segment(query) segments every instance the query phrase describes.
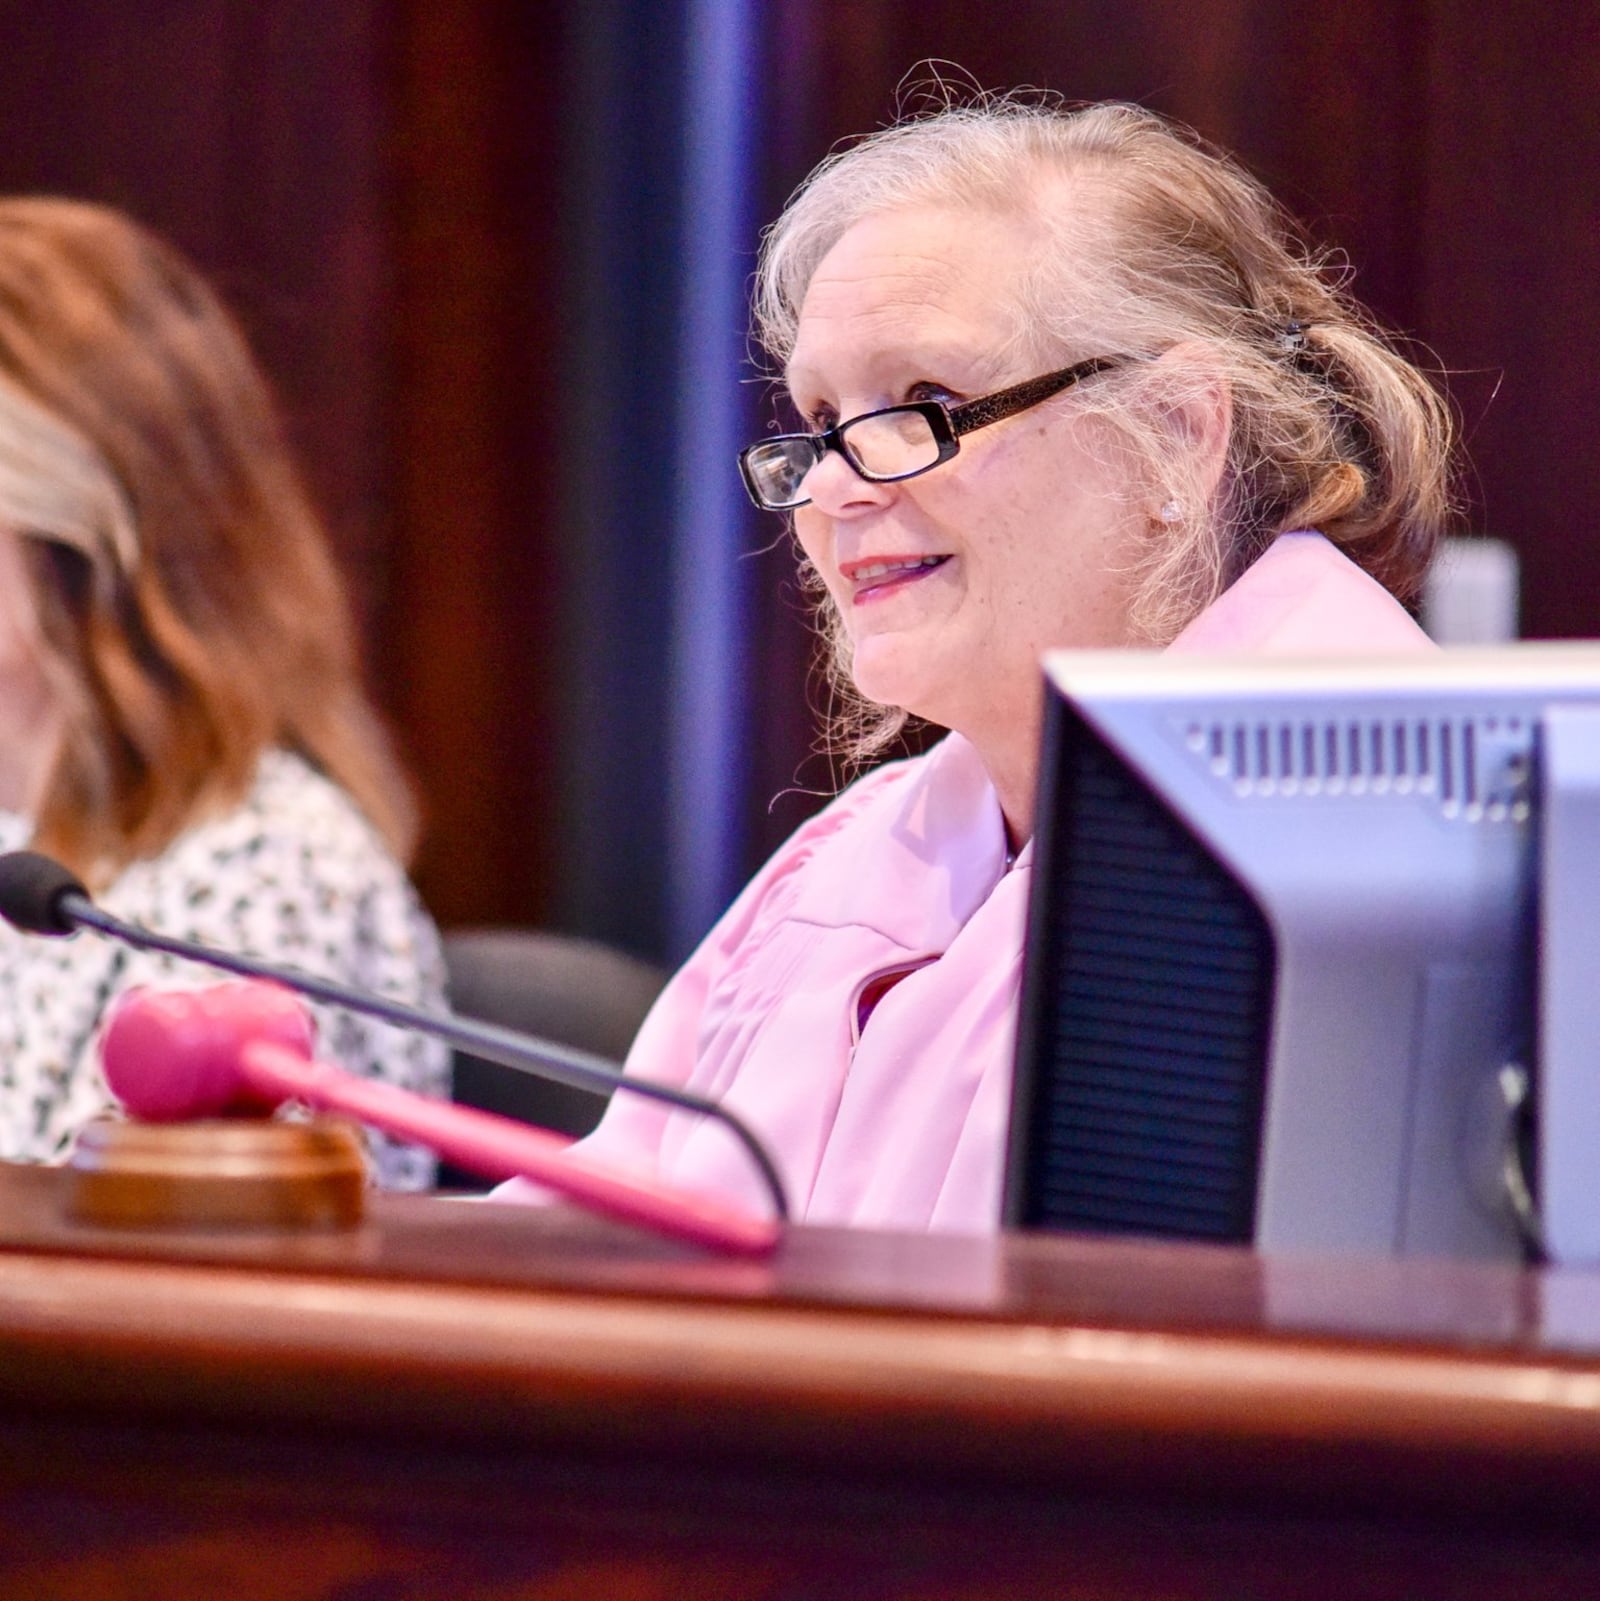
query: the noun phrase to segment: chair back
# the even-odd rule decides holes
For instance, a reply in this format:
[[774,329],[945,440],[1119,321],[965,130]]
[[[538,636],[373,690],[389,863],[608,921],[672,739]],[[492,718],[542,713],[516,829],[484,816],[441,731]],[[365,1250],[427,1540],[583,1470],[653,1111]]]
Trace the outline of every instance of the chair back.
[[[443,940],[452,1008],[460,1014],[607,1057],[620,1064],[642,1020],[667,979],[665,970],[598,942],[544,930],[498,927],[447,931]],[[459,1051],[453,1062],[453,1100],[577,1136],[592,1129],[607,1105],[607,1095],[542,1080]],[[441,1174],[441,1187],[474,1186],[478,1181],[447,1171]]]

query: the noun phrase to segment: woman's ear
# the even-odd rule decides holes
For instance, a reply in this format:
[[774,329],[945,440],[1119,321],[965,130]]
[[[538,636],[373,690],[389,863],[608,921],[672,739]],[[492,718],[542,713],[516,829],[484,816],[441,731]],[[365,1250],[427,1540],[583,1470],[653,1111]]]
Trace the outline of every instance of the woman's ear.
[[[1227,461],[1232,422],[1231,394],[1216,352],[1202,343],[1190,341],[1170,347],[1154,363],[1163,381],[1159,390],[1158,413],[1169,430],[1175,455],[1184,461],[1183,490],[1208,503],[1215,494]],[[1176,521],[1168,512],[1170,488],[1161,491],[1159,501],[1151,508],[1154,521]]]

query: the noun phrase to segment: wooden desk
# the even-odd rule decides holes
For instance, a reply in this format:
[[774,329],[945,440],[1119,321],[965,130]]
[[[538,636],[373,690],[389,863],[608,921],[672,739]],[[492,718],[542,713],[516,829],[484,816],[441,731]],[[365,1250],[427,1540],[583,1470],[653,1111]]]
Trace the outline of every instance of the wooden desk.
[[409,1598],[946,1597],[1376,1597],[1600,1595],[1600,1278],[1424,1263],[1258,1260],[1242,1252],[1035,1239],[982,1242],[797,1230],[773,1264],[719,1261],[574,1215],[388,1197],[360,1233],[296,1239],[130,1238],[61,1224],[55,1171],[0,1170],[0,1594],[33,1597]]

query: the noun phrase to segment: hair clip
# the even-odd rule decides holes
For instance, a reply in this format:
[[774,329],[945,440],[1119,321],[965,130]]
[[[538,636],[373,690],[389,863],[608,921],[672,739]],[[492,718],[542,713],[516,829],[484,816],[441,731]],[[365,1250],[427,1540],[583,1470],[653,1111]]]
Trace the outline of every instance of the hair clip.
[[1284,354],[1291,356],[1300,356],[1307,348],[1306,332],[1310,324],[1297,320],[1290,320],[1278,337],[1278,343]]

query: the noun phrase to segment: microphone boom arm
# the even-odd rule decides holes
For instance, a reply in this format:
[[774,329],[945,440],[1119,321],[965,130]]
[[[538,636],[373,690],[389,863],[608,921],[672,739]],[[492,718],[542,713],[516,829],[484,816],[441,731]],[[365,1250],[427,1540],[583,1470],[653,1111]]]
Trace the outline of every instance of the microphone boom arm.
[[[64,922],[84,926],[140,949],[202,963],[239,976],[283,984],[286,979],[311,998],[438,1038],[452,1046],[524,1074],[548,1077],[578,1089],[622,1089],[720,1121],[740,1141],[760,1173],[780,1222],[789,1220],[787,1191],[770,1155],[754,1132],[735,1114],[710,1099],[677,1087],[627,1074],[606,1059],[556,1042],[538,1041],[537,1052],[523,1035],[482,1021],[425,1011],[385,997],[373,996],[299,970],[165,936],[106,913],[77,888],[64,888],[54,898],[53,909]],[[536,1054],[541,1065],[536,1068],[529,1061]]]

